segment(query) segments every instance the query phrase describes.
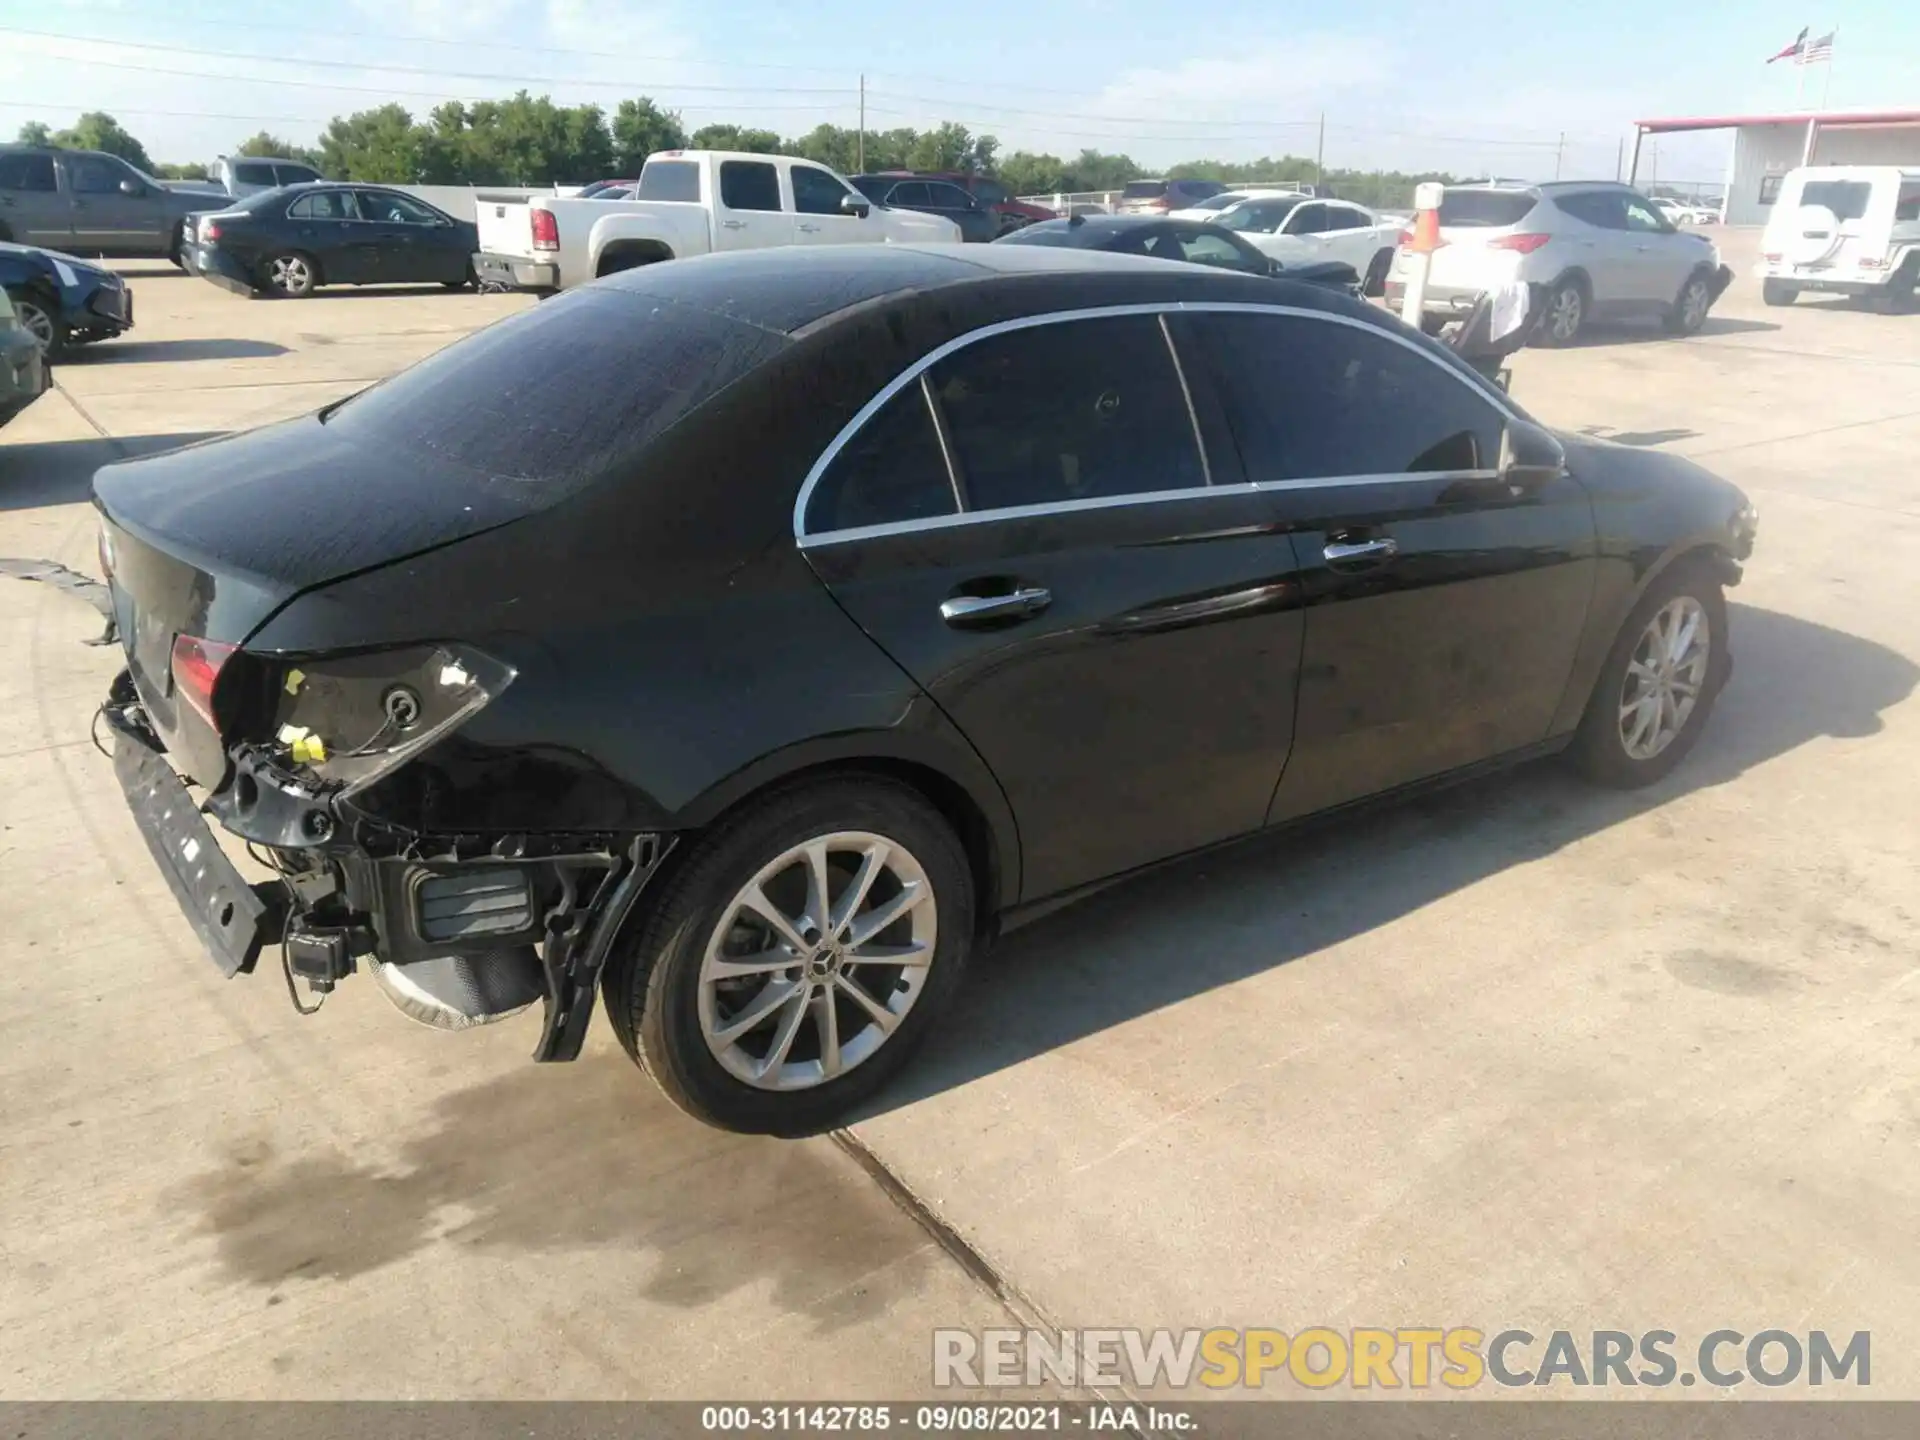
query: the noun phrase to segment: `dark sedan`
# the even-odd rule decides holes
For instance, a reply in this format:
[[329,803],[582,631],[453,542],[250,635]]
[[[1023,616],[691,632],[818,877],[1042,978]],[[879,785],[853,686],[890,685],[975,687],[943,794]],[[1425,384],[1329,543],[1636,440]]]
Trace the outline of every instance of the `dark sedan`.
[[874,203],[890,208],[932,214],[951,221],[959,227],[963,242],[982,243],[993,241],[1001,232],[1002,220],[992,207],[977,200],[963,188],[946,180],[871,174],[852,177],[851,184]]
[[230,289],[299,298],[326,284],[437,283],[456,288],[472,283],[471,255],[478,249],[477,228],[401,191],[367,185],[326,182],[273,189],[247,198],[226,209],[200,217],[186,245],[188,269]]
[[[504,321],[317,415],[100,471],[101,549],[128,664],[105,700],[120,781],[159,866],[220,969],[241,972],[271,943],[314,1003],[362,965],[408,1015],[456,1029],[542,1004],[538,1060],[577,1056],[599,990],[621,1041],[686,1111],[723,1127],[797,1134],[832,1125],[883,1083],[938,1024],[979,944],[1041,909],[1157,863],[1363,800],[1562,750],[1597,783],[1640,787],[1665,777],[1696,743],[1730,669],[1724,590],[1751,549],[1756,519],[1740,491],[1679,456],[1550,433],[1438,344],[1350,296],[1263,277],[1049,247],[867,246],[734,251],[623,272]],[[246,842],[284,878],[251,886],[225,857],[201,806],[235,845]]]
[[57,251],[0,242],[0,287],[9,295],[16,323],[35,339],[49,361],[59,359],[70,346],[114,337],[133,327],[133,295],[122,277],[110,269]]
[[1357,291],[1361,279],[1352,267],[1334,261],[1291,267],[1262,253],[1238,234],[1209,222],[1181,221],[1146,215],[1123,214],[1094,216],[1082,215],[1034,224],[1000,237],[995,244],[1095,250],[1203,265],[1246,274],[1282,277],[1342,290]]

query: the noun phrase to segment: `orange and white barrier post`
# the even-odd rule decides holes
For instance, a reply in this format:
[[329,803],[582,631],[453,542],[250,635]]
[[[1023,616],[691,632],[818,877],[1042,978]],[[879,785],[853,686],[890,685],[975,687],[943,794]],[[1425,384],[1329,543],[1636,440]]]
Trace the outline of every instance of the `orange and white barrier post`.
[[1408,271],[1400,315],[1405,323],[1416,328],[1421,325],[1426,290],[1434,252],[1444,243],[1439,234],[1439,210],[1443,195],[1443,186],[1438,182],[1421,182],[1415,189],[1415,214],[1410,250],[1414,258]]

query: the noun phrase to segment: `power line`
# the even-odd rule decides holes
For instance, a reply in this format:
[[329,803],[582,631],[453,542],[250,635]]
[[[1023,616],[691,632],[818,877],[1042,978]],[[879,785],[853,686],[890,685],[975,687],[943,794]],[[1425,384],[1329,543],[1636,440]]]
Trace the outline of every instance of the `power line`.
[[[33,112],[70,112],[81,114],[110,107],[113,114],[149,117],[202,119],[313,124],[323,126],[335,119],[346,118],[340,115],[295,115],[283,111],[246,113],[214,112],[126,107],[108,101],[106,105],[56,104],[26,101],[0,100],[0,107]],[[729,116],[744,113],[780,112],[840,113],[844,106],[823,104],[768,107],[743,107],[728,105],[674,107],[676,112]]]
[[[473,72],[372,62],[327,60],[308,57],[293,58],[139,41],[110,40],[1,25],[0,32],[46,39],[186,55],[198,58],[215,58],[279,65],[296,65],[364,72],[368,71],[430,76],[452,75],[458,78],[522,85],[537,84],[572,86],[591,85],[636,90],[633,80]],[[848,93],[851,87],[771,87],[759,85],[716,85],[687,83],[674,85],[669,88],[717,93],[828,94]],[[262,83],[285,84],[298,83],[260,76]],[[227,76],[206,76],[202,78],[248,79],[257,77]],[[86,63],[107,64],[88,57]]]

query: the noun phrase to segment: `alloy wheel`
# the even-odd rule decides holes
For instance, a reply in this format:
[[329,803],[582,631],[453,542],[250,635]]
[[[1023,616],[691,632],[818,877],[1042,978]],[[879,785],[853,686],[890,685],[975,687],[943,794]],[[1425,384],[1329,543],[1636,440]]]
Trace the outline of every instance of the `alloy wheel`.
[[872,1057],[892,1037],[925,988],[937,940],[937,904],[922,864],[906,848],[873,833],[849,831],[820,835],[791,848],[760,869],[725,907],[703,953],[697,999],[701,1032],[712,1055],[734,1078],[757,1089],[783,1091],[809,1089],[846,1073]]
[[1658,756],[1680,735],[1693,713],[1706,683],[1711,647],[1710,623],[1704,606],[1691,595],[1681,595],[1668,602],[1650,618],[1629,659],[1620,697],[1618,726],[1621,743],[1629,758],[1642,762]]
[[1550,332],[1555,340],[1564,342],[1573,338],[1579,330],[1583,313],[1583,301],[1580,291],[1572,286],[1568,286],[1555,293],[1551,300],[1547,319]]
[[291,293],[299,293],[308,289],[311,283],[311,271],[306,261],[300,256],[282,256],[274,259],[269,268],[270,279],[276,288]]
[[51,350],[55,337],[55,326],[51,315],[34,301],[15,299],[14,304],[15,316],[24,329],[35,338],[43,354]]
[[1704,280],[1697,278],[1690,282],[1683,293],[1681,304],[1681,315],[1684,328],[1691,331],[1703,324],[1710,303],[1707,286]]

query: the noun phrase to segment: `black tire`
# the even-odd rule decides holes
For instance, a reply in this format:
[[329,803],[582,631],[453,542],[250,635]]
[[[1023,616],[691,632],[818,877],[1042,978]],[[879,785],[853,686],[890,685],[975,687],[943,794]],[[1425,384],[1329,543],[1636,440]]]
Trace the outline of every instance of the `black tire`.
[[40,341],[43,357],[49,363],[60,359],[67,353],[70,339],[69,329],[62,319],[58,303],[36,288],[8,288],[8,294],[16,313],[16,322]]
[[1920,309],[1920,254],[1912,254],[1904,261],[1901,268],[1888,280],[1883,305],[1890,314],[1908,314]]
[[[1576,343],[1586,326],[1590,301],[1586,286],[1579,277],[1566,277],[1557,282],[1549,289],[1533,335],[1534,343],[1551,348],[1564,348]],[[1569,318],[1565,322],[1556,319],[1564,314]]]
[[1386,281],[1390,270],[1394,252],[1391,248],[1379,251],[1370,263],[1363,282],[1362,295],[1369,297],[1378,297],[1385,293]]
[[323,282],[317,262],[310,256],[300,251],[282,251],[270,256],[262,264],[261,273],[266,291],[280,297],[292,299],[307,298]]
[[1693,335],[1703,326],[1714,300],[1710,277],[1705,271],[1696,271],[1684,284],[1664,318],[1665,327],[1669,333],[1679,336]]
[[[1671,772],[1697,743],[1730,672],[1727,619],[1723,590],[1709,559],[1683,558],[1653,582],[1624,623],[1604,663],[1568,757],[1589,781],[1612,788],[1629,789],[1653,784]],[[1622,730],[1629,669],[1655,616],[1683,597],[1697,602],[1708,628],[1708,647],[1698,697],[1672,737],[1656,754],[1639,758],[1629,752]]]
[[169,247],[169,258],[174,265],[183,272],[187,272],[189,268],[185,250],[185,226],[183,222],[174,228]]
[[[622,1045],[679,1108],[705,1123],[730,1130],[791,1136],[818,1133],[837,1123],[906,1064],[958,989],[975,935],[975,883],[964,849],[946,820],[915,789],[879,776],[848,775],[804,781],[769,792],[716,824],[664,876],[661,890],[643,901],[647,911],[617,943],[602,985],[607,1007]],[[933,894],[933,956],[916,999],[892,1032],[840,1075],[805,1088],[781,1091],[756,1087],[727,1070],[708,1043],[700,1018],[701,970],[710,938],[741,890],[766,866],[811,838],[848,831],[864,831],[889,841],[917,862]],[[802,1022],[816,1054],[822,1049],[817,1013],[809,1007]],[[794,974],[741,985],[787,983],[807,978],[796,955]],[[877,978],[893,995],[906,973],[894,970]],[[742,1001],[741,1010],[765,993],[763,988]],[[769,1012],[768,1032],[785,1009]],[[794,1053],[800,1054],[806,1037],[796,1037]],[[758,1042],[764,1059],[770,1035]]]
[[476,288],[478,284],[478,279],[471,261],[467,266],[465,276],[459,280],[441,282],[446,289],[455,291]]
[[1763,280],[1762,293],[1763,302],[1769,306],[1787,306],[1793,304],[1799,292],[1796,288],[1783,282],[1771,279]]

